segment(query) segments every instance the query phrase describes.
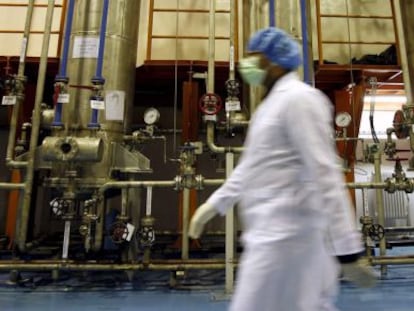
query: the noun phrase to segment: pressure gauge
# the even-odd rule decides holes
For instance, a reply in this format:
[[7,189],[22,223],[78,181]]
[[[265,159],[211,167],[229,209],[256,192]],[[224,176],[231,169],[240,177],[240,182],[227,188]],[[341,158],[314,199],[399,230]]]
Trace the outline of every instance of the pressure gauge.
[[144,122],[148,125],[152,125],[158,121],[160,117],[160,115],[159,111],[155,108],[151,107],[152,108],[148,108],[144,113]]
[[351,115],[347,112],[340,112],[336,114],[335,120],[335,124],[339,127],[340,127],[344,128],[349,126],[351,122],[352,119]]

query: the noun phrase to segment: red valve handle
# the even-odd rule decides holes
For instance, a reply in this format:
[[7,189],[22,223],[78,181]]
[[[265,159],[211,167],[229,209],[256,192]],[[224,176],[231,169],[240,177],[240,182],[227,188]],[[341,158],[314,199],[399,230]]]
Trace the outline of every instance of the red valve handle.
[[201,111],[205,114],[210,115],[215,115],[221,110],[222,106],[222,101],[219,95],[212,93],[206,93],[200,98],[199,103],[199,107]]

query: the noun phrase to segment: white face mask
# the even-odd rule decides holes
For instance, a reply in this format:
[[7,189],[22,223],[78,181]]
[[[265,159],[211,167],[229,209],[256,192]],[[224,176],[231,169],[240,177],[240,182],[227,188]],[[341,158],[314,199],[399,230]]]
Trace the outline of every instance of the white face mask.
[[239,73],[240,73],[243,80],[247,83],[251,85],[257,86],[262,84],[264,82],[267,72],[266,70],[259,68],[260,57],[258,56],[250,56],[240,60],[238,67]]

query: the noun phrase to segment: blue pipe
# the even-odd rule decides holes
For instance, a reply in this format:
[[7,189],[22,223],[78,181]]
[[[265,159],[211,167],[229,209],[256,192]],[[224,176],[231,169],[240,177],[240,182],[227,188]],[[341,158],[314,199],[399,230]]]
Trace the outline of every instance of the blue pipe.
[[270,27],[274,27],[276,26],[275,17],[275,9],[276,3],[275,5],[275,0],[269,0],[269,25]]
[[[69,3],[67,15],[66,19],[65,36],[64,34],[63,51],[59,71],[55,78],[55,82],[62,82],[66,84],[68,83],[69,79],[67,75],[67,66],[68,58],[70,43],[70,36],[72,27],[74,11],[75,4],[75,0],[70,0]],[[63,126],[62,119],[62,104],[58,100],[55,106],[55,110],[54,119],[51,126],[61,127]],[[56,94],[57,96],[60,94]]]
[[[98,109],[92,109],[91,115],[91,119],[89,125],[88,123],[88,128],[91,129],[98,129],[100,128],[100,124],[98,122]],[[91,98],[91,99],[95,99],[94,98]],[[96,99],[98,99],[99,98],[95,98]]]
[[57,102],[55,106],[54,121],[52,122],[52,126],[61,127],[63,126],[62,119],[62,103]]
[[97,65],[95,76],[93,77],[92,81],[96,83],[104,84],[105,80],[102,76],[102,70],[104,57],[105,39],[105,34],[107,26],[107,21],[109,5],[109,0],[104,0],[103,10],[103,14],[102,19],[100,31],[99,46]]
[[75,0],[70,0],[68,10],[66,24],[64,40],[63,47],[62,61],[61,62],[58,76],[55,78],[59,79],[62,79],[67,80],[67,64],[69,51],[70,41],[70,37],[72,26],[74,11]]
[[[104,58],[104,54],[106,34],[107,22],[109,7],[109,0],[104,0],[103,7],[103,11],[100,31],[99,46],[97,64],[95,76],[92,79],[92,83],[96,85],[104,85],[105,81],[104,77],[102,75],[102,71]],[[100,128],[100,124],[98,122],[98,109],[92,109],[91,114],[91,119],[89,125],[88,123],[88,128],[92,129],[96,129]],[[103,100],[103,99],[99,97],[95,96],[90,99]]]
[[301,27],[302,37],[303,59],[304,82],[311,85],[313,83],[311,77],[310,78],[309,65],[309,61],[308,40],[308,34],[307,11],[307,5],[306,0],[302,0],[300,1],[301,9]]

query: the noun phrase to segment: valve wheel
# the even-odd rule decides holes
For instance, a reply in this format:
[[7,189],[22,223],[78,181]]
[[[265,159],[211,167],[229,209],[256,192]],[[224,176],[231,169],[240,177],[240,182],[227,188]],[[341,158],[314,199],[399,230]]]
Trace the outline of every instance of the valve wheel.
[[116,244],[120,244],[124,242],[128,236],[129,232],[128,228],[126,224],[122,222],[117,222],[113,224],[110,229],[110,234],[112,241]]
[[146,226],[142,228],[139,233],[140,238],[140,242],[141,246],[146,247],[150,246],[154,243],[155,239],[155,231],[153,227],[148,227]]
[[384,227],[378,224],[374,224],[370,226],[368,230],[368,234],[371,239],[375,241],[379,241],[383,239],[385,235],[385,232]]
[[70,203],[71,204],[69,200],[58,198],[53,198],[55,199],[51,200],[49,204],[52,209],[53,213],[57,216],[61,216],[66,212],[67,212],[70,207]]
[[222,106],[222,101],[219,95],[212,93],[207,93],[202,96],[199,101],[199,107],[201,111],[205,114],[210,115],[215,115],[221,110]]
[[405,138],[409,136],[409,129],[405,124],[405,118],[404,114],[402,110],[397,110],[394,115],[393,122],[393,126],[395,130],[395,135],[396,133],[397,138],[401,139]]
[[236,97],[239,93],[240,83],[236,80],[228,80],[225,82],[225,86],[229,96]]

